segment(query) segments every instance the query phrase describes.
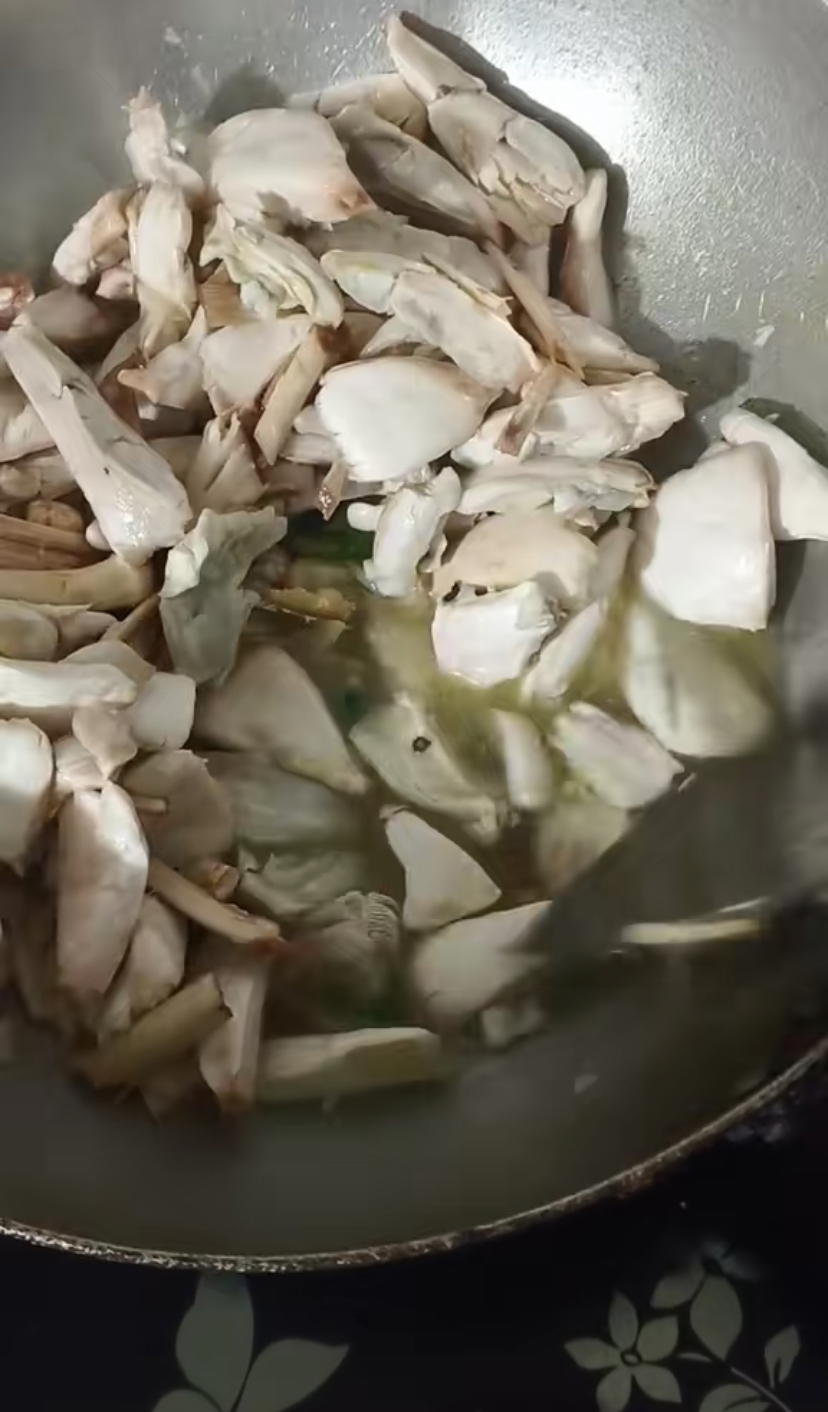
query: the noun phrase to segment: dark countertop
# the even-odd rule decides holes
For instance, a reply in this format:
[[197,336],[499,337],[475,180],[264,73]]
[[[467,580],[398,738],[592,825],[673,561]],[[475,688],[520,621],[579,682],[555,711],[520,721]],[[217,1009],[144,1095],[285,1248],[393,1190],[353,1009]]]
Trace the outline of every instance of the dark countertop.
[[422,1262],[328,1275],[208,1276],[111,1265],[5,1241],[0,1246],[4,1299],[3,1368],[9,1405],[31,1412],[217,1412],[277,1412],[300,1404],[304,1412],[448,1412],[623,1411],[677,1404],[703,1412],[823,1412],[828,1405],[828,1356],[823,1329],[828,1300],[828,1224],[824,1210],[828,1170],[828,1106],[824,1084],[813,1080],[795,1102],[782,1105],[751,1129],[741,1130],[649,1192],[507,1240]]

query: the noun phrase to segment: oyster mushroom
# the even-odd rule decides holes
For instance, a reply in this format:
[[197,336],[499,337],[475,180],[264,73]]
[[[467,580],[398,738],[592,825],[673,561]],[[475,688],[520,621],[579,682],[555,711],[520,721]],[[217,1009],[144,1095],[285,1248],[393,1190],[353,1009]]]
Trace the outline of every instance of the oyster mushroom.
[[463,276],[461,284],[434,269],[393,255],[333,250],[322,257],[322,267],[353,299],[376,312],[395,314],[419,340],[440,348],[458,367],[485,386],[517,392],[538,371],[539,365],[533,350],[509,322],[507,302]]
[[332,125],[362,183],[382,205],[423,219],[429,223],[472,238],[486,238],[500,244],[502,229],[485,196],[442,155],[380,117],[362,103],[349,105],[332,119]]
[[549,740],[564,756],[572,770],[605,802],[622,809],[642,807],[669,789],[674,778],[682,772],[682,767],[652,735],[638,727],[619,722],[595,706],[585,702],[574,702],[567,712],[556,718]]
[[179,341],[191,324],[196,304],[196,287],[189,251],[193,228],[191,212],[181,187],[156,181],[140,199],[130,220],[130,256],[141,314],[140,343],[144,356],[151,358],[169,344]]
[[626,811],[594,797],[562,799],[551,808],[538,816],[533,843],[536,872],[541,883],[553,897],[561,893],[608,849],[621,838],[630,826],[630,818]]
[[743,409],[725,414],[720,421],[720,431],[728,443],[739,447],[753,442],[763,446],[768,454],[765,464],[767,469],[771,528],[775,538],[781,540],[810,539],[828,539],[828,470],[817,462],[791,437],[775,424]]
[[205,264],[216,258],[222,259],[227,273],[240,287],[242,304],[256,315],[265,318],[286,310],[302,308],[316,324],[337,327],[343,318],[342,302],[334,284],[323,272],[317,260],[297,241],[274,231],[265,223],[236,219],[225,207],[218,207],[205,238],[201,254],[201,263]]
[[191,505],[198,514],[204,509],[220,513],[250,508],[262,498],[266,488],[257,471],[249,442],[238,414],[234,411],[220,414],[207,423],[203,433],[201,443],[184,479]]
[[395,73],[381,73],[327,87],[321,90],[296,94],[289,97],[286,106],[290,108],[310,108],[328,118],[334,117],[349,105],[356,103],[369,107],[379,117],[418,139],[425,139],[428,129],[427,113],[424,106],[399,75]]
[[483,844],[494,843],[500,831],[502,811],[498,803],[451,752],[446,741],[423,706],[411,695],[401,692],[391,702],[372,708],[351,730],[350,739],[355,748],[394,794],[422,809],[458,819],[473,837]]
[[57,277],[73,285],[83,285],[105,270],[120,263],[128,253],[126,206],[133,192],[128,189],[117,189],[106,193],[76,221],[71,230],[58,247],[53,257],[52,268]]
[[311,321],[307,315],[287,315],[282,317],[257,320],[218,329],[206,338],[200,350],[205,388],[216,413],[253,408],[262,391],[282,368],[310,331]]
[[119,609],[132,606],[146,597],[152,588],[151,572],[147,566],[136,567],[114,556],[83,568],[63,570],[0,570],[0,596],[46,606],[61,607],[91,604],[100,609]]
[[549,805],[555,793],[555,779],[551,759],[543,743],[539,729],[529,717],[516,712],[497,709],[490,713],[505,772],[507,794],[510,802],[516,809],[532,812],[544,809]]
[[514,458],[498,457],[489,465],[481,467],[465,478],[458,511],[463,515],[494,513],[528,512],[549,504],[560,517],[568,518],[586,511],[616,513],[631,508],[644,509],[656,485],[649,473],[635,462],[623,460],[594,461],[562,456],[545,456],[519,461]]
[[0,655],[20,660],[41,661],[53,661],[57,653],[59,634],[57,625],[35,607],[25,603],[4,600],[0,602]]
[[215,977],[207,973],[181,988],[161,1004],[145,1014],[126,1032],[115,1034],[98,1048],[81,1055],[75,1064],[77,1069],[95,1088],[135,1086],[142,1084],[197,1047],[206,1036],[226,1019],[228,1013]]
[[531,579],[537,579],[553,599],[567,609],[582,606],[590,596],[591,580],[596,568],[597,554],[594,544],[584,535],[569,525],[548,506],[536,510],[495,515],[480,521],[460,540],[450,559],[439,566],[434,575],[433,592],[435,597],[442,597],[459,583],[487,588],[512,588]]
[[331,369],[323,378],[316,404],[326,430],[334,437],[354,481],[399,481],[411,477],[430,461],[441,456],[470,437],[480,421],[493,393],[451,366],[413,357],[388,357],[374,361],[350,363]]
[[202,511],[194,528],[176,545],[167,558],[164,582],[161,592],[160,613],[168,648],[176,669],[201,683],[226,676],[234,664],[241,630],[258,596],[241,586],[254,560],[283,537],[287,523],[270,509],[237,512],[220,515],[207,508]]
[[266,462],[272,465],[290,436],[293,422],[301,411],[326,369],[334,359],[334,351],[319,329],[313,327],[289,361],[276,375],[266,396],[262,412],[254,430],[254,438]]
[[586,172],[583,193],[573,206],[570,216],[565,250],[561,271],[561,287],[566,300],[573,310],[610,330],[615,322],[615,303],[611,284],[604,264],[602,227],[606,208],[608,188],[607,172],[603,169],[593,169]]
[[269,854],[263,863],[245,850],[239,852],[241,875],[237,896],[245,903],[280,921],[292,921],[332,901],[346,892],[363,889],[367,882],[366,858],[363,853],[341,844],[328,844],[324,846],[316,845],[312,850],[290,849]]
[[[430,552],[448,516],[456,507],[460,499],[461,489],[459,478],[453,469],[446,467],[433,480],[422,486],[402,486],[386,498],[379,510],[374,527],[372,557],[363,564],[363,570],[368,581],[377,592],[389,597],[404,597],[414,592],[417,584],[417,566]],[[349,523],[357,526],[361,518],[357,512],[367,507],[358,502],[348,508]]]
[[405,871],[405,898],[402,915],[404,925],[412,931],[427,931],[494,906],[502,893],[477,862],[454,842],[408,810],[396,807],[385,813],[385,833],[390,847]]
[[264,641],[244,651],[224,684],[201,693],[196,714],[196,732],[201,740],[222,748],[265,751],[285,769],[310,777],[347,794],[362,794],[368,786],[364,775],[349,752],[320,692],[307,674],[291,656],[272,641]]
[[124,712],[130,733],[139,749],[153,751],[182,749],[190,736],[194,720],[196,685],[190,677],[183,674],[159,671],[142,687],[134,703]]
[[[35,408],[21,389],[13,383],[0,384],[0,462],[12,461],[49,448],[53,445],[53,438]],[[10,337],[8,332],[3,339]]]
[[596,319],[575,311],[566,304],[555,299],[548,299],[548,305],[559,327],[568,346],[587,372],[598,370],[609,373],[625,373],[658,372],[658,364],[652,359],[637,353],[617,334]]
[[62,806],[58,821],[57,886],[57,954],[60,983],[87,1013],[95,1011],[100,1004],[124,956],[140,912],[147,881],[148,851],[142,830],[130,798],[119,786],[106,782],[100,792],[87,791],[74,794]]
[[203,370],[200,350],[207,332],[206,320],[203,309],[198,309],[188,330],[180,341],[168,344],[152,357],[145,367],[123,367],[116,376],[120,384],[139,393],[150,402],[183,410],[199,411],[204,404]]
[[181,917],[158,898],[147,893],[142,900],[139,915],[130,939],[124,962],[106,998],[98,1026],[98,1034],[101,1039],[128,1030],[139,1017],[159,1005],[177,989],[183,979],[187,946],[187,926]]
[[769,516],[768,455],[761,445],[749,444],[729,449],[671,476],[662,484],[648,509],[640,516],[636,554],[641,584],[650,597],[675,617],[700,624],[758,631],[766,626],[775,595],[775,552]]
[[499,1000],[538,972],[545,960],[544,954],[531,944],[534,931],[548,904],[542,901],[479,917],[453,922],[423,938],[415,948],[409,964],[409,982],[413,996],[428,1024],[439,1031],[459,1028],[474,1015]]
[[130,705],[137,695],[137,687],[133,679],[116,666],[101,663],[66,660],[59,662],[35,662],[2,658],[0,662],[0,719],[27,719],[54,736],[68,733],[74,711],[80,707],[96,704],[122,707]]
[[723,757],[747,754],[759,747],[772,732],[775,714],[765,688],[742,668],[712,634],[671,618],[642,599],[632,605],[626,619],[624,647],[620,675],[622,689],[632,712],[666,749],[690,757]]
[[284,770],[262,751],[210,751],[203,756],[211,776],[220,786],[231,809],[236,837],[249,848],[273,851],[307,848],[336,841],[342,843],[351,840],[360,827],[360,817],[352,800],[316,780]]
[[204,179],[182,156],[182,146],[171,139],[160,103],[156,101],[145,86],[128,103],[129,133],[125,142],[125,150],[136,180],[145,186],[161,182],[180,188],[192,204],[199,203],[206,193]]
[[34,328],[19,326],[5,334],[4,351],[15,378],[36,407],[82,491],[114,552],[132,565],[140,565],[158,549],[180,540],[191,512],[186,496],[167,463],[110,409],[88,376]]
[[313,910],[301,919],[293,935],[295,950],[311,980],[330,981],[344,988],[351,999],[364,1002],[376,1001],[385,990],[400,950],[400,918],[398,906],[392,899],[381,894],[351,891]]
[[537,661],[528,671],[521,684],[521,700],[526,701],[556,702],[565,694],[589,658],[606,624],[610,608],[624,573],[628,556],[635,537],[634,531],[619,525],[605,533],[597,546],[597,561],[592,584],[593,600],[573,615],[542,648]]
[[308,222],[337,223],[372,207],[372,202],[349,167],[341,145],[327,120],[315,111],[269,108],[238,114],[216,127],[208,138],[211,186],[220,200],[238,218],[255,220],[265,216],[300,225]]
[[125,713],[120,709],[94,704],[77,708],[72,717],[72,732],[78,741],[90,755],[104,779],[109,780],[130,760],[137,754],[138,746]]
[[560,224],[570,207],[582,198],[585,188],[584,174],[574,153],[562,139],[536,121],[516,112],[487,91],[484,82],[470,75],[430,44],[413,33],[396,15],[388,21],[387,36],[392,59],[408,85],[427,104],[429,127],[450,158],[487,196],[498,218],[511,228],[519,238],[530,243],[540,241],[550,227]]
[[202,1079],[218,1098],[219,1106],[226,1112],[238,1113],[251,1106],[254,1100],[261,1042],[263,1012],[270,976],[270,967],[264,957],[237,954],[231,958],[220,955],[223,948],[207,946],[210,960],[214,949],[219,952],[212,970],[229,1013],[225,1022],[203,1040],[198,1050],[198,1062]]
[[52,746],[44,732],[28,720],[2,720],[0,724],[0,861],[22,872],[32,844],[45,823],[49,810],[54,772],[54,760]]
[[382,1027],[331,1034],[303,1035],[269,1040],[262,1046],[257,1083],[257,1098],[264,1103],[307,1101],[330,1102],[348,1095],[365,1091],[439,1080],[446,1076],[446,1061],[438,1037],[426,1030],[412,1027]]
[[222,857],[232,846],[234,839],[233,817],[225,794],[210,774],[203,760],[187,749],[159,751],[128,767],[122,778],[122,786],[133,796],[162,801],[164,807],[161,813],[144,814],[144,825],[153,854],[174,868],[188,868],[206,858]]
[[497,268],[474,241],[465,236],[447,235],[435,230],[425,229],[409,224],[404,217],[379,209],[354,217],[331,228],[314,227],[303,236],[304,244],[319,258],[330,251],[362,251],[391,254],[415,263],[432,264],[452,278],[458,273],[499,296],[506,292],[506,286]]
[[498,592],[490,592],[481,597],[466,588],[452,601],[437,603],[432,626],[432,641],[438,666],[441,671],[464,678],[476,686],[489,687],[520,676],[556,623],[538,584],[532,580]]
[[106,352],[123,329],[125,320],[121,311],[97,302],[78,289],[69,285],[63,285],[38,296],[25,307],[23,321],[32,324],[69,355],[79,359],[91,359]]

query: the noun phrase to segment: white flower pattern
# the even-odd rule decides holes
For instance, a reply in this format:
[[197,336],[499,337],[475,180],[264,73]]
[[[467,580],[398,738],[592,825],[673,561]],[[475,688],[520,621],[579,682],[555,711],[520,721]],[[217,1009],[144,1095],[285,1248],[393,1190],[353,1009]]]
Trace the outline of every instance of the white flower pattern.
[[[657,1316],[642,1323],[632,1301],[619,1290],[612,1295],[608,1321],[610,1342],[597,1338],[578,1338],[565,1343],[565,1350],[580,1368],[602,1374],[596,1388],[597,1412],[625,1412],[634,1387],[654,1402],[679,1404],[682,1400],[682,1390],[675,1372],[663,1364],[670,1358],[707,1367],[716,1379],[703,1392],[698,1412],[794,1412],[779,1392],[800,1352],[799,1332],[792,1324],[778,1331],[764,1346],[764,1369],[761,1377],[735,1364],[730,1356],[743,1330],[743,1308],[733,1280],[753,1281],[762,1277],[762,1270],[752,1258],[734,1250],[718,1238],[708,1238],[680,1264],[666,1273],[657,1283],[650,1303]],[[683,1334],[695,1337],[697,1347],[678,1348]]]
[[630,1398],[634,1382],[647,1397],[659,1402],[678,1403],[682,1400],[675,1374],[659,1364],[674,1352],[678,1341],[678,1320],[673,1316],[666,1316],[648,1321],[640,1327],[637,1313],[631,1301],[620,1291],[612,1296],[608,1320],[611,1343],[589,1338],[572,1340],[565,1346],[570,1355],[583,1369],[607,1370],[595,1390],[599,1412],[623,1412]]

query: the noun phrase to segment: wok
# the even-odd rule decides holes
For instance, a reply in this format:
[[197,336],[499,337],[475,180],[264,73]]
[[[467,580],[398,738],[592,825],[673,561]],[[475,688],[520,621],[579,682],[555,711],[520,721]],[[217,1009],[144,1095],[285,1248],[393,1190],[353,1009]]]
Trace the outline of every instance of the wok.
[[[494,1232],[630,1188],[765,1101],[820,1057],[826,969],[819,925],[793,926],[767,950],[734,949],[706,961],[605,962],[560,985],[550,1031],[503,1055],[476,1057],[446,1089],[354,1102],[329,1113],[304,1108],[259,1114],[235,1128],[191,1117],[154,1127],[136,1107],[100,1102],[63,1077],[40,1042],[0,1076],[0,1227],[30,1239],[149,1262],[267,1269],[343,1263],[449,1246],[469,1235]],[[540,104],[586,158],[613,167],[613,259],[626,335],[690,393],[691,425],[661,450],[667,470],[696,448],[708,409],[736,397],[770,398],[818,423],[824,412],[828,275],[828,117],[825,106],[828,12],[819,0],[777,6],[766,0],[578,0],[457,3],[423,0],[422,18],[461,37],[515,85],[506,94],[535,114]],[[0,89],[1,262],[41,267],[71,218],[123,175],[121,106],[142,82],[185,113],[214,116],[383,66],[380,1],[144,0],[134,5],[85,0],[0,0],[3,79]],[[783,686],[797,730],[769,759],[703,769],[694,787],[665,802],[548,920],[549,946],[605,951],[625,918],[683,915],[759,893],[820,884],[826,774],[818,731],[828,690],[828,545],[785,557],[779,635]]]

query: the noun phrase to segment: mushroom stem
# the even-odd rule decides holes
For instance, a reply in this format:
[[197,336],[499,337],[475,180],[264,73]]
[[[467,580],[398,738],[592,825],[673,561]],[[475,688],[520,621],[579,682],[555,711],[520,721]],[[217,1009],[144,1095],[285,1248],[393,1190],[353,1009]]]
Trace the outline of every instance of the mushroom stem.
[[270,919],[254,915],[232,905],[219,901],[208,892],[158,859],[152,858],[149,865],[148,887],[171,906],[196,923],[236,944],[253,946],[267,952],[279,950],[284,943],[278,924]]
[[267,463],[273,464],[292,427],[294,419],[303,408],[317,382],[332,361],[330,343],[319,328],[314,328],[292,357],[286,368],[277,374],[267,394],[263,409],[254,431],[254,437]]
[[111,625],[103,634],[103,640],[110,640],[127,642],[133,638],[137,630],[142,624],[155,615],[158,609],[159,601],[159,593],[152,593],[135,606],[125,618]]
[[113,555],[106,559],[80,567],[63,569],[31,568],[0,569],[0,598],[55,605],[77,604],[97,609],[113,609],[131,607],[152,591],[152,572],[148,565],[134,566]]
[[214,976],[210,973],[189,984],[144,1016],[127,1032],[119,1035],[96,1050],[79,1056],[75,1068],[96,1088],[139,1084],[146,1076],[193,1049],[229,1017],[229,1012]]

